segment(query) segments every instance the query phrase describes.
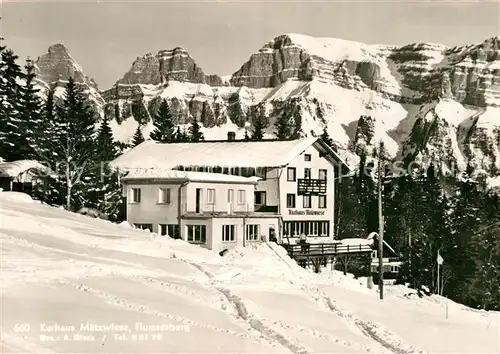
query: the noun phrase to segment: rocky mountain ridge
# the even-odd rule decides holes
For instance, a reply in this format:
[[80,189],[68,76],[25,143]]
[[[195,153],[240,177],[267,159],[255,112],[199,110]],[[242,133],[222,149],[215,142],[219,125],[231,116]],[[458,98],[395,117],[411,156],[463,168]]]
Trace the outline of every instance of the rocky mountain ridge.
[[[205,74],[186,50],[180,47],[138,57],[132,64],[131,69],[111,88],[92,98],[102,112],[114,121],[113,127],[116,137],[123,141],[130,139],[138,124],[143,125],[145,135],[151,130],[151,120],[160,101],[165,98],[169,101],[176,124],[185,125],[196,119],[202,122],[207,138],[224,138],[228,130],[236,131],[239,137],[243,136],[245,124],[260,118],[269,123],[267,133],[272,134],[274,119],[284,113],[299,126],[302,135],[319,135],[325,125],[347,159],[354,161],[356,152],[365,149],[372,150],[382,139],[391,158],[443,162],[463,168],[468,161],[474,163],[491,177],[499,175],[500,164],[500,41],[498,37],[489,38],[481,43],[450,48],[439,44],[417,43],[400,47],[380,45],[371,45],[331,38],[317,38],[295,34],[286,34],[274,38],[257,51],[229,78]],[[89,88],[89,93],[96,94],[97,87],[57,44],[36,62],[40,79],[46,83],[59,82],[72,75]]]

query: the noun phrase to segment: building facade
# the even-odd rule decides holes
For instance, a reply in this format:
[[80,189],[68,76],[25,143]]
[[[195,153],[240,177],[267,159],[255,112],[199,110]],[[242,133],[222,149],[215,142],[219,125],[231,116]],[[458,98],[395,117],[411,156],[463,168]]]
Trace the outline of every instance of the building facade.
[[48,188],[47,183],[48,178],[54,176],[54,173],[46,166],[34,160],[17,160],[19,161],[5,162],[0,163],[0,191],[11,191],[20,192],[32,195],[34,186],[38,184]]
[[[163,144],[147,141],[115,160],[112,165],[130,173],[123,179],[127,206],[127,219],[138,227],[185,240],[217,251],[262,240],[273,240],[278,242],[293,243],[304,233],[312,243],[332,242],[334,235],[335,187],[339,166],[347,167],[335,153],[320,139],[308,138],[291,141],[263,141],[249,142],[233,141]],[[168,160],[161,157],[169,156]]]
[[123,179],[124,191],[127,202],[127,220],[138,228],[179,239],[211,249],[219,251],[269,239],[276,231],[278,223],[277,216],[255,212],[254,205],[255,188],[258,178],[252,178],[202,172],[151,169],[144,173],[137,171],[130,173]]

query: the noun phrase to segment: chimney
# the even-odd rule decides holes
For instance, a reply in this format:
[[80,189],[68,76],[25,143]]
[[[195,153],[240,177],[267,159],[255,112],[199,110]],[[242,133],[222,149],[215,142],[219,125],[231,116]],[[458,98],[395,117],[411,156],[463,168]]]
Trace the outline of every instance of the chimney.
[[229,141],[233,141],[236,139],[236,135],[235,132],[231,131],[227,133],[227,140]]

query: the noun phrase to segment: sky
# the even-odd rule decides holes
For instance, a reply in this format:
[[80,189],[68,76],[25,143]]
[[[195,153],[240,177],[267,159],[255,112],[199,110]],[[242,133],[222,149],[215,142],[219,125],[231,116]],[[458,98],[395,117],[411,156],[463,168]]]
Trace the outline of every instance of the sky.
[[184,47],[207,74],[228,75],[238,70],[251,55],[274,37],[286,33],[298,33],[321,37],[333,37],[373,44],[386,44],[401,45],[416,42],[434,42],[452,46],[482,42],[486,38],[500,35],[500,0],[445,1],[441,0],[396,1],[392,0],[350,1],[253,1],[249,0],[227,1],[186,1],[158,0],[153,2],[143,1],[94,1],[0,0],[2,35],[5,39],[4,44],[11,48],[22,58],[30,57],[34,59],[45,53],[51,44],[63,43],[88,76],[93,77],[101,89],[109,88],[130,69],[132,62],[139,56],[178,46]]

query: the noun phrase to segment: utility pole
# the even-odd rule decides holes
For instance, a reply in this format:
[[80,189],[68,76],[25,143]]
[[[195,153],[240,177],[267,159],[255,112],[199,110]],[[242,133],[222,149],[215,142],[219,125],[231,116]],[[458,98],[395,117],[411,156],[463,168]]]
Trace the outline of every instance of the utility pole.
[[383,244],[384,222],[384,217],[382,211],[382,160],[382,152],[383,144],[381,141],[379,145],[378,168],[378,214],[379,222],[378,245],[379,271],[379,291],[380,299],[383,300]]

